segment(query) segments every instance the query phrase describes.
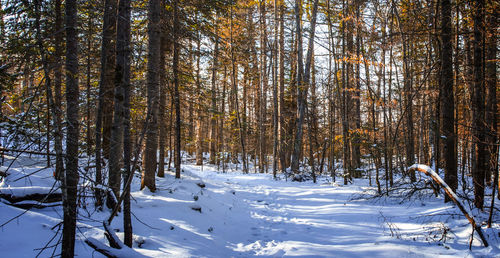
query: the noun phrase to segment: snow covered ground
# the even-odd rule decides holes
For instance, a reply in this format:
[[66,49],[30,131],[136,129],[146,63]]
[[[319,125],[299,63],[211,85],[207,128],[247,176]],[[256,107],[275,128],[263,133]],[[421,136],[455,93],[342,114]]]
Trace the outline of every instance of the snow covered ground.
[[[363,257],[485,257],[499,256],[498,224],[486,231],[491,246],[484,249],[476,235],[470,252],[469,247],[471,227],[458,210],[450,204],[443,204],[442,197],[402,203],[393,199],[358,199],[359,194],[371,190],[366,179],[355,179],[354,184],[345,186],[329,182],[328,178],[322,176],[318,183],[275,180],[268,174],[243,174],[237,171],[217,172],[215,167],[205,166],[183,165],[182,180],[175,179],[172,173],[168,173],[165,178],[157,178],[158,192],[139,191],[139,177],[134,178],[132,189],[132,203],[134,240],[134,249],[140,254],[150,257],[248,257],[252,256]],[[60,249],[51,247],[61,236],[56,234],[62,217],[62,210],[60,206],[25,211],[0,202],[0,257],[33,257],[40,253],[41,258],[60,253]],[[20,191],[16,187],[35,186],[52,187],[52,170],[43,168],[44,162],[22,157],[9,170],[10,175],[0,184],[0,191],[5,192],[10,188]],[[82,241],[87,237],[94,237],[106,244],[101,223],[109,214],[109,210],[95,211],[90,199],[81,202],[77,236],[76,253],[78,257],[102,257]],[[122,216],[118,215],[111,225],[122,236]],[[34,175],[15,180],[38,170]],[[48,242],[50,247],[39,253]],[[486,214],[476,214],[483,218]]]

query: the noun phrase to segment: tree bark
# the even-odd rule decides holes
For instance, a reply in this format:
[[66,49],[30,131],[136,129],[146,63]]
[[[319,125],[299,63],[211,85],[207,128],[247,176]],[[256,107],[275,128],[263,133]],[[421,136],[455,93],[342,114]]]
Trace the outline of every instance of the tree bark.
[[216,164],[217,156],[217,149],[216,147],[217,139],[217,89],[216,85],[217,79],[217,72],[219,49],[219,41],[217,27],[217,17],[215,17],[214,26],[215,43],[213,53],[211,83],[211,103],[210,126],[211,129],[210,134],[210,164]]
[[159,89],[160,80],[159,72],[161,40],[161,0],[152,0],[149,2],[148,13],[148,53],[147,76],[147,123],[145,155],[145,161],[141,184],[141,189],[147,187],[152,192],[156,192],[155,178],[157,167],[158,133],[158,123]]
[[173,0],[173,32],[174,48],[173,63],[174,89],[174,101],[176,117],[175,120],[175,158],[174,158],[176,178],[180,178],[181,172],[181,121],[180,104],[179,81],[179,73],[178,68],[179,64],[180,36],[179,29],[180,31],[180,24],[178,14],[178,0]]
[[[101,57],[101,64],[99,88],[98,107],[96,121],[96,137],[95,135],[96,144],[95,148],[96,154],[96,185],[102,184],[102,156],[108,158],[109,150],[109,143],[111,131],[112,116],[112,112],[104,112],[107,111],[112,110],[113,92],[115,56],[115,43],[114,39],[116,31],[116,9],[117,0],[106,0],[104,5],[103,26],[102,40]],[[96,204],[98,207],[102,205],[102,192],[100,189],[96,189]]]
[[232,79],[231,79],[233,91],[236,116],[237,122],[242,153],[243,171],[244,173],[248,173],[248,168],[246,162],[246,156],[245,141],[242,128],[240,114],[239,110],[238,95],[237,87],[236,82],[236,69],[234,52],[233,43],[233,17],[232,19],[233,11],[233,6],[231,6],[231,15],[230,41],[231,62],[232,68]]
[[[123,130],[122,136],[123,146],[123,163],[124,171],[123,175],[118,175],[124,178],[123,182],[124,198],[123,203],[124,215],[124,244],[132,248],[132,228],[130,204],[130,189],[127,185],[128,177],[133,176],[133,171],[131,171],[131,151],[130,128],[130,64],[131,52],[130,43],[131,21],[131,0],[120,0],[118,8],[117,41],[116,76],[116,87],[122,87],[123,99],[121,100],[115,97],[115,101],[121,102],[122,106],[122,113],[118,115],[122,117],[122,124],[121,126]],[[117,151],[115,148],[113,151]]]
[[166,52],[169,47],[169,43],[167,39],[166,23],[167,19],[166,15],[167,13],[165,9],[165,1],[162,1],[161,14],[161,28],[160,57],[159,70],[160,68],[159,83],[159,90],[160,92],[159,99],[159,154],[158,171],[157,173],[158,177],[164,177],[165,163],[165,147],[167,134],[166,115],[167,110],[166,109],[167,87],[166,76],[165,61],[166,63]]
[[477,150],[475,155],[476,163],[473,171],[474,193],[474,204],[479,209],[483,209],[484,199],[484,193],[485,173],[487,168],[485,140],[486,136],[484,116],[484,87],[483,64],[483,33],[485,28],[483,20],[484,18],[484,0],[478,0],[473,4],[474,38],[473,42],[474,50],[473,67],[474,79],[473,100],[472,98],[473,108],[474,138]]
[[279,112],[278,111],[279,106],[278,105],[278,82],[277,78],[278,74],[278,33],[279,35],[278,28],[278,0],[274,0],[274,33],[273,56],[273,116],[273,166],[272,168],[273,172],[273,176],[275,179],[277,175],[278,155],[279,142],[278,133],[278,125],[279,127],[278,116]]
[[66,18],[66,78],[67,126],[66,149],[66,171],[63,183],[63,207],[64,213],[61,257],[66,258],[74,256],[75,236],[77,213],[77,206],[76,202],[77,198],[78,170],[78,149],[79,127],[78,96],[79,98],[78,75],[78,37],[77,24],[78,20],[77,11],[77,0],[66,0],[65,6]]
[[286,169],[286,162],[285,139],[286,139],[285,132],[285,74],[285,57],[284,24],[285,8],[285,4],[283,0],[279,0],[279,10],[280,14],[279,21],[279,115],[279,147],[280,169],[284,173]]
[[[341,110],[342,116],[342,132],[343,154],[343,171],[344,185],[347,185],[348,181],[352,174],[351,156],[351,152],[349,146],[350,139],[349,130],[349,117],[348,110],[350,95],[348,90],[349,76],[349,72],[345,70],[348,69],[348,64],[346,64],[346,59],[348,58],[346,55],[346,23],[344,20],[342,23],[342,89],[342,106]],[[342,14],[345,15],[346,13],[345,1],[343,0],[342,3]]]
[[[99,137],[99,145],[101,142],[101,135],[102,137],[102,157],[109,158],[112,121],[113,112],[107,112],[113,109],[114,79],[116,42],[115,39],[116,35],[117,7],[117,0],[106,0],[104,5],[103,28],[102,40],[101,61],[101,69],[99,95],[99,106],[96,129],[99,135],[95,135]],[[96,139],[96,146],[97,144],[97,137]]]
[[264,167],[267,166],[267,152],[266,125],[265,127],[266,122],[267,108],[266,109],[267,97],[267,86],[268,82],[267,73],[267,35],[266,20],[265,16],[266,10],[265,1],[261,0],[259,1],[259,5],[260,39],[260,66],[259,64],[260,72],[260,94],[259,125],[259,132],[258,130],[259,138],[259,169],[260,173],[264,173]]
[[54,144],[55,152],[59,154],[56,157],[56,178],[62,179],[64,170],[64,164],[62,155],[63,151],[62,146],[62,99],[61,95],[62,69],[62,63],[61,58],[63,54],[63,49],[62,45],[64,32],[62,28],[61,0],[55,0],[55,37],[54,74],[54,102],[55,110],[54,114],[55,118],[54,130]]
[[487,141],[488,146],[487,153],[487,169],[489,177],[487,177],[487,182],[491,180],[491,175],[496,176],[498,175],[498,140],[497,121],[498,107],[496,90],[497,92],[497,58],[496,60],[497,52],[497,32],[498,18],[500,14],[498,8],[498,1],[496,7],[494,1],[490,1],[492,5],[487,8],[488,12],[487,17],[488,21],[487,28],[486,44],[485,77],[485,86],[487,91],[486,112],[485,121],[487,121],[488,136]]
[[316,18],[318,6],[318,0],[314,1],[312,14],[311,15],[311,30],[309,36],[308,47],[306,57],[305,71],[302,58],[303,58],[301,20],[301,12],[302,0],[296,0],[295,3],[296,29],[298,49],[297,52],[297,59],[298,63],[297,70],[297,86],[298,90],[297,103],[298,109],[297,113],[296,129],[293,152],[292,157],[291,168],[294,174],[299,174],[299,160],[302,155],[303,125],[307,99],[307,90],[309,85],[311,73],[311,67],[313,56],[314,42],[316,22]]
[[363,60],[360,60],[361,36],[360,11],[360,1],[355,1],[354,3],[355,7],[353,8],[353,17],[354,15],[354,8],[355,8],[355,20],[356,28],[354,33],[354,28],[352,28],[353,32],[351,33],[356,35],[355,48],[356,46],[355,57],[352,52],[350,57],[354,57],[351,61],[356,63],[355,85],[354,110],[354,124],[355,132],[352,143],[353,147],[353,163],[356,169],[355,174],[356,177],[361,177],[361,172],[359,169],[361,166],[361,114],[361,85],[360,68],[360,64]]
[[[456,191],[458,185],[457,170],[456,144],[455,123],[454,117],[455,105],[453,87],[453,75],[452,50],[453,52],[451,37],[451,0],[441,0],[441,42],[442,46],[441,53],[441,71],[442,113],[444,144],[444,151],[443,155],[445,160],[445,182],[450,186],[453,191]],[[451,201],[449,197],[446,197],[445,202]]]
[[197,100],[196,111],[197,115],[196,128],[196,165],[203,165],[203,126],[204,114],[202,109],[203,107],[203,95],[201,85],[200,65],[201,53],[201,35],[198,31],[198,33],[196,41],[197,45],[196,58],[196,81],[197,97],[196,95]]

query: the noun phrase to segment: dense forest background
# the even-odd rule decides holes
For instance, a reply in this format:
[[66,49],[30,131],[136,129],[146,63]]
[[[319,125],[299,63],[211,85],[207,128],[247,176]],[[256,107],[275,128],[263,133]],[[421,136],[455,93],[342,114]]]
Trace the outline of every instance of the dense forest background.
[[[236,167],[249,174],[254,172],[280,174],[297,181],[316,180],[316,175],[342,176],[345,184],[358,177],[368,177],[380,194],[389,194],[397,178],[414,182],[421,179],[409,167],[415,163],[426,164],[443,173],[445,182],[455,191],[473,192],[475,208],[485,208],[485,188],[492,188],[494,197],[498,182],[498,95],[497,64],[499,1],[433,0],[350,0],[240,1],[120,0],[86,1],[2,0],[0,14],[1,153],[19,153],[45,154],[48,166],[55,166],[54,176],[63,184],[66,234],[74,236],[75,219],[78,179],[92,180],[97,205],[116,209],[124,200],[124,212],[130,209],[128,192],[131,171],[142,171],[141,187],[156,191],[155,176],[163,177],[166,170],[175,169],[177,179],[181,177],[181,156],[193,157],[197,165],[216,164],[223,172]],[[70,243],[63,241],[63,252],[74,253]]]

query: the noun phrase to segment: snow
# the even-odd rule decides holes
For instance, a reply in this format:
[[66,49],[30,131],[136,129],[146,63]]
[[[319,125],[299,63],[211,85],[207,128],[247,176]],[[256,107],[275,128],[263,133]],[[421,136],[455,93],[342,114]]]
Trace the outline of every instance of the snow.
[[35,194],[42,194],[57,193],[61,193],[61,189],[54,187],[36,187],[32,186],[14,187],[9,186],[5,188],[0,188],[0,193],[3,194],[9,194],[12,196],[18,197],[23,196]]
[[[209,165],[199,166],[188,164],[183,166],[182,179],[175,179],[173,172],[167,172],[164,178],[157,178],[157,192],[152,193],[147,190],[139,190],[140,178],[136,175],[132,184],[132,202],[134,241],[133,251],[127,249],[116,252],[125,257],[222,257],[283,256],[348,257],[455,257],[500,256],[498,238],[499,226],[495,223],[493,228],[485,231],[492,246],[484,249],[479,240],[474,238],[472,250],[469,249],[471,229],[467,221],[452,204],[443,204],[443,198],[429,199],[400,204],[398,200],[387,198],[380,201],[354,198],[360,195],[375,191],[370,187],[367,179],[355,179],[353,184],[345,186],[330,182],[327,177],[319,177],[318,183],[276,180],[269,174],[244,174],[239,171],[218,172],[215,167]],[[0,203],[0,257],[35,257],[54,235],[49,247],[59,240],[60,235],[55,236],[62,218],[62,206],[27,211]],[[103,257],[83,242],[88,238],[106,245],[101,222],[109,216],[111,210],[95,211],[91,199],[87,199],[80,204],[76,249],[76,255],[80,257]],[[0,184],[0,191],[34,186],[47,187],[53,185],[52,169],[44,169],[24,180],[12,181],[39,169],[45,161],[24,157],[9,170],[10,175]],[[123,238],[123,218],[121,212],[110,225]],[[60,253],[60,244],[55,250],[51,247],[41,253],[41,258]],[[23,213],[19,218],[11,219]],[[445,240],[438,241],[444,235]],[[202,212],[192,209],[199,208]]]

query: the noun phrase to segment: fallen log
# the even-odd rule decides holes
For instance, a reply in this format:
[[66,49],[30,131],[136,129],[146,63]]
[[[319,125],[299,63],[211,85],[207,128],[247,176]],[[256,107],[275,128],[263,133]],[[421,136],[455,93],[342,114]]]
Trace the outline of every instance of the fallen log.
[[85,241],[85,243],[98,252],[109,258],[118,258],[116,257],[125,258],[144,258],[147,257],[143,255],[133,249],[126,246],[120,249],[115,249],[108,246],[96,239],[91,237],[88,237]]
[[457,195],[453,191],[439,175],[428,166],[424,165],[415,164],[409,168],[409,172],[416,171],[421,172],[430,177],[438,184],[439,184],[448,196],[457,206],[467,219],[473,228],[478,234],[485,247],[490,246],[484,236],[483,232],[480,226],[476,222],[473,217],[469,214],[465,208],[459,201]]
[[60,193],[50,193],[46,194],[36,193],[19,196],[8,193],[0,193],[0,198],[4,199],[8,201],[13,204],[18,203],[24,201],[35,201],[43,203],[48,203],[61,202],[62,200],[62,194]]
[[[58,155],[56,153],[44,152],[28,150],[24,150],[16,149],[6,148],[0,147],[0,152],[4,153],[7,152],[25,153],[29,154],[38,155],[47,155],[54,156]],[[65,156],[65,154],[60,154],[63,156]]]
[[94,238],[88,237],[84,242],[98,252],[109,258],[114,258],[118,257],[115,253],[112,251],[117,249],[112,249],[105,245],[101,243],[101,242]]
[[52,187],[32,186],[27,186],[25,187],[16,187],[0,188],[0,198],[4,199],[11,203],[18,203],[24,201],[36,201],[40,203],[47,203],[62,202],[62,194],[60,189],[56,189]]
[[27,202],[15,203],[11,203],[5,202],[5,204],[22,209],[27,210],[33,209],[33,208],[37,209],[41,209],[51,207],[61,206],[62,204],[62,202],[56,202],[48,204],[37,202]]
[[109,223],[106,222],[108,221],[103,221],[103,226],[105,230],[105,235],[108,240],[110,247],[117,249],[121,249],[125,246],[124,245],[115,233],[109,227]]

